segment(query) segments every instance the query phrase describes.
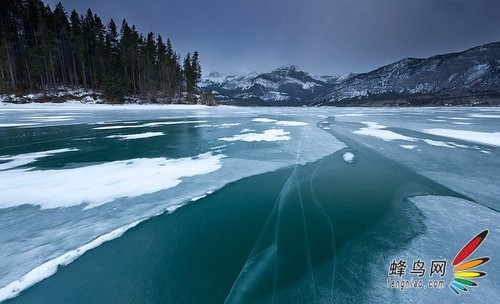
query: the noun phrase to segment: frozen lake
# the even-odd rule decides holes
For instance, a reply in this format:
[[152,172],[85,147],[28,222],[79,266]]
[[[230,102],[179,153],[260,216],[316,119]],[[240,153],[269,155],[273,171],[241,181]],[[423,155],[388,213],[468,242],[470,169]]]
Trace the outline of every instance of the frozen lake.
[[[181,303],[356,302],[457,302],[457,296],[447,287],[453,277],[451,262],[458,251],[479,232],[489,228],[488,238],[477,251],[477,256],[489,256],[493,261],[481,267],[489,274],[478,281],[479,287],[459,296],[464,302],[493,301],[499,298],[500,256],[500,108],[250,108],[182,106],[22,105],[0,105],[0,300],[15,303],[99,303],[148,302]],[[386,287],[391,260],[430,261],[438,259],[450,261],[445,276],[446,288],[401,290]]]

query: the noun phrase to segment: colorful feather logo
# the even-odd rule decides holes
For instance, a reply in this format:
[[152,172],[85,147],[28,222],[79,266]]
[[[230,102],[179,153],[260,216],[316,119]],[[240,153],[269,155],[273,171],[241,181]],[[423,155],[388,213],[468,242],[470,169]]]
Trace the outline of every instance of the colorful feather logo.
[[473,268],[481,266],[489,261],[490,257],[482,257],[464,261],[466,259],[482,244],[488,234],[488,230],[484,230],[468,242],[458,253],[455,257],[452,263],[454,272],[454,277],[449,286],[451,290],[455,292],[458,296],[462,292],[467,292],[469,287],[476,287],[479,285],[472,280],[486,276],[486,272],[477,270]]

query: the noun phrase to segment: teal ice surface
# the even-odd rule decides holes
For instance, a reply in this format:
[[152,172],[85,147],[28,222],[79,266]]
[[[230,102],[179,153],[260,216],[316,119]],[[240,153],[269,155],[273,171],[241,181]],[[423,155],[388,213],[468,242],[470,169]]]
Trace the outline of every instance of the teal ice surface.
[[[458,243],[471,237],[483,227],[498,231],[498,146],[426,134],[424,130],[434,128],[465,130],[487,133],[499,132],[498,110],[485,108],[473,109],[448,108],[428,109],[243,108],[103,106],[0,106],[0,176],[4,182],[0,191],[10,194],[0,197],[0,288],[18,279],[41,264],[82,246],[99,237],[136,221],[143,221],[122,236],[83,254],[53,275],[30,288],[24,286],[12,301],[22,303],[91,303],[127,302],[176,303],[299,303],[408,300],[408,295],[427,302],[453,299],[450,290],[403,293],[385,288],[387,261],[388,257],[433,258],[433,254],[453,254],[435,248],[452,246],[451,238]],[[412,141],[390,140],[356,133],[367,121],[386,126],[385,130],[416,139]],[[475,296],[494,300],[499,294],[493,283],[486,281]],[[449,231],[434,214],[447,215],[450,225],[476,220],[459,231]],[[500,242],[484,246],[494,260]],[[355,156],[351,164],[344,160],[343,155],[348,152]],[[435,250],[418,251],[433,242]],[[3,287],[0,297],[13,291]],[[492,268],[489,273],[500,273],[499,268]]]

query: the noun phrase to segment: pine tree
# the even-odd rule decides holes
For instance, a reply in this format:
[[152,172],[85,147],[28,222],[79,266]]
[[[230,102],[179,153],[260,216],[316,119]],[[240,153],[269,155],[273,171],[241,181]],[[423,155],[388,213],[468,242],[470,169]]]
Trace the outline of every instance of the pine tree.
[[80,87],[102,91],[114,102],[122,101],[125,94],[133,94],[151,98],[159,95],[171,97],[186,90],[192,94],[201,75],[198,51],[187,55],[182,65],[180,55],[174,51],[170,40],[150,32],[145,37],[132,25],[131,27],[124,19],[119,34],[115,22],[111,19],[107,25],[89,8],[83,16],[74,10],[68,15],[60,2],[55,6],[53,11],[40,0],[2,0],[0,14],[0,93],[16,93],[21,95],[30,91],[35,92],[57,89],[61,86],[66,87]]

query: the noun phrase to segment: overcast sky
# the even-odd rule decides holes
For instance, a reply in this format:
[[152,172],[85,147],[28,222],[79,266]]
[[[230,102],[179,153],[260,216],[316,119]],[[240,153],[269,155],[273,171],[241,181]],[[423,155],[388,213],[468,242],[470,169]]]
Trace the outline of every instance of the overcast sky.
[[500,40],[500,0],[271,0],[60,0],[44,0],[53,7],[58,2],[62,2],[68,13],[74,9],[83,14],[89,7],[106,22],[112,17],[119,26],[123,17],[144,34],[151,31],[171,40],[175,49],[184,56],[188,51],[199,50],[203,72],[217,71],[258,72],[270,71],[279,66],[295,64],[307,71],[320,75],[340,75],[350,72],[366,72],[386,64],[408,57],[426,57],[438,54],[464,50],[474,46]]

